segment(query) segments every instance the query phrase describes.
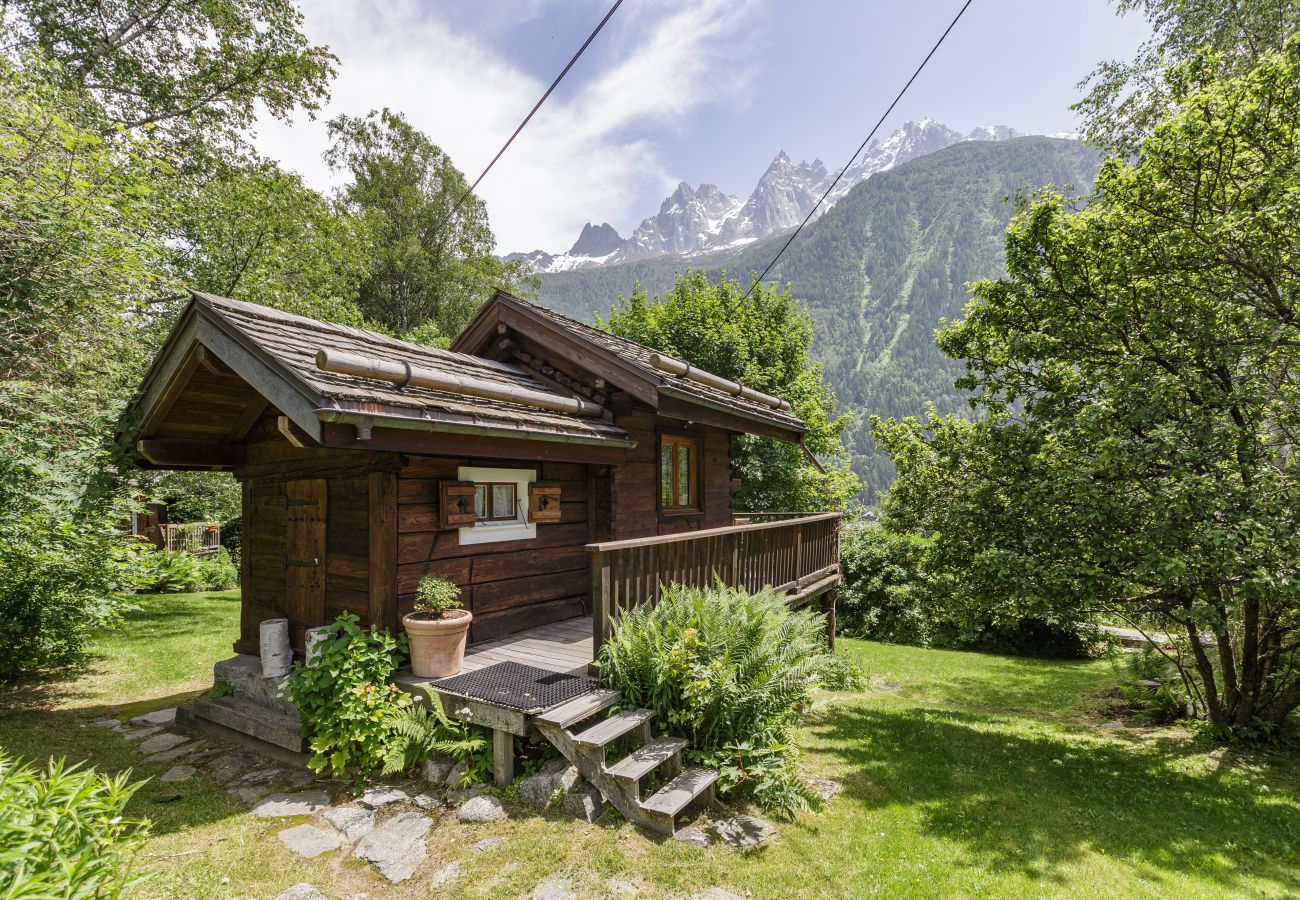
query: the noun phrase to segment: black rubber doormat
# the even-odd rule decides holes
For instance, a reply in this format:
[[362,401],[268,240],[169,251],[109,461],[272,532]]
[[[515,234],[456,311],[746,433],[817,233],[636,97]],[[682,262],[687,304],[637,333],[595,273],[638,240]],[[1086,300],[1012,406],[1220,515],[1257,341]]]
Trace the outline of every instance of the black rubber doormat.
[[501,662],[479,670],[433,681],[431,687],[497,705],[527,712],[547,709],[598,688],[597,681],[589,677],[548,671],[512,662]]

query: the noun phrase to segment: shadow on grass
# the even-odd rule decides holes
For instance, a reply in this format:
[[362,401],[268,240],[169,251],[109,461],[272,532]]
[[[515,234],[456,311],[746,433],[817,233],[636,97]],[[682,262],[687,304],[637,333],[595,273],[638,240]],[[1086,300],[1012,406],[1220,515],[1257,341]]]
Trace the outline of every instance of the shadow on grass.
[[847,795],[867,807],[920,807],[919,826],[936,837],[961,844],[979,864],[1053,882],[1063,882],[1063,867],[1093,852],[1126,861],[1158,884],[1170,870],[1208,879],[1227,889],[1246,888],[1250,879],[1267,879],[1287,892],[1300,891],[1300,770],[1294,760],[1251,758],[1251,765],[1213,767],[1204,750],[1181,738],[1153,739],[1137,745],[1108,740],[1082,727],[1074,729],[1030,720],[948,710],[886,709],[846,705],[828,708],[812,726],[824,752],[845,761]]

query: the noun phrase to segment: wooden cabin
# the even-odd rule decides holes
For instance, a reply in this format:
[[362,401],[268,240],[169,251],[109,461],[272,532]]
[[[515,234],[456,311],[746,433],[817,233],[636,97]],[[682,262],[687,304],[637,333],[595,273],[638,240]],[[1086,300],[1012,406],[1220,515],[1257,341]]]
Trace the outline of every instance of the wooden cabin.
[[196,292],[170,334],[127,414],[120,438],[135,445],[146,468],[230,470],[243,486],[242,623],[235,651],[256,654],[261,620],[287,616],[300,651],[303,631],[350,611],[396,631],[423,574],[432,573],[457,583],[474,618],[471,644],[592,613],[592,545],[732,527],[731,441],[740,433],[798,442],[805,427],[784,402],[707,374],[634,343],[500,292],[485,305],[448,351]]

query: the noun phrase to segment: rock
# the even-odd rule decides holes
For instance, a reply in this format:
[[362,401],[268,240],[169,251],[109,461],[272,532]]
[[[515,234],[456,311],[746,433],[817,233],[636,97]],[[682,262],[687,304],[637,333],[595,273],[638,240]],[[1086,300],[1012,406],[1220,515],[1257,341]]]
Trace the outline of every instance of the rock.
[[677,830],[673,835],[673,839],[685,844],[701,848],[706,848],[712,843],[712,839],[708,833],[699,827],[692,826]]
[[226,791],[227,795],[235,797],[245,804],[252,806],[271,792],[271,786],[267,785],[255,785]]
[[1125,724],[1121,721],[1114,720],[1104,723],[1099,727],[1110,730],[1121,729],[1125,727]]
[[171,724],[176,720],[176,708],[164,708],[134,717],[127,723],[133,726],[161,726]]
[[578,895],[567,876],[559,875],[553,875],[536,885],[531,895],[532,900],[577,900]]
[[141,753],[150,754],[171,750],[191,741],[189,737],[168,733],[161,733],[149,737],[140,743],[138,748]]
[[243,786],[263,784],[270,784],[277,780],[282,773],[281,769],[274,767],[265,767],[255,769],[237,777],[231,782],[232,786]]
[[458,878],[461,873],[461,865],[459,861],[455,861],[439,870],[432,875],[429,882],[429,887],[439,887],[450,883]]
[[124,738],[130,741],[135,741],[147,738],[158,733],[162,730],[162,726],[154,726],[132,729],[122,729],[120,732]]
[[638,883],[625,879],[614,877],[606,879],[605,885],[607,894],[611,897],[633,897],[642,894],[642,888]]
[[752,816],[742,815],[715,822],[711,828],[720,840],[735,849],[748,850],[758,846],[775,834],[775,828],[765,820]]
[[188,780],[194,777],[197,771],[194,766],[184,765],[176,765],[169,769],[158,778],[159,782],[176,782]]
[[579,781],[580,776],[576,768],[571,765],[567,759],[561,758],[546,761],[536,773],[520,782],[520,801],[541,809],[546,808],[555,794],[560,791],[567,791]]
[[589,823],[594,823],[605,812],[606,802],[600,791],[593,785],[584,782],[571,788],[564,796],[563,806],[566,812]]
[[438,798],[430,794],[420,793],[411,798],[414,805],[419,808],[426,811],[442,811],[446,809],[446,804]]
[[304,824],[278,832],[278,837],[285,845],[305,858],[313,858],[341,846],[342,841],[337,835],[311,825]]
[[327,900],[326,896],[318,889],[307,883],[298,883],[288,888],[275,896],[272,900]]
[[294,787],[303,787],[315,780],[315,774],[308,769],[304,768],[294,768],[283,771],[282,775],[282,779],[285,784]]
[[235,752],[219,756],[208,763],[208,770],[216,780],[223,782],[229,782],[244,775],[257,767],[259,759],[251,754],[244,752]]
[[366,790],[358,800],[361,805],[374,809],[378,809],[396,802],[406,801],[410,799],[409,795],[403,790],[387,786],[376,786]]
[[463,761],[454,764],[447,772],[444,782],[448,787],[457,788],[461,787],[464,774],[467,769],[467,763]]
[[121,728],[122,723],[119,719],[108,717],[98,717],[89,722],[90,726],[98,728],[104,728],[117,730]]
[[391,883],[407,880],[427,855],[425,838],[432,825],[432,821],[421,813],[410,812],[399,814],[372,831],[361,840],[353,851],[353,856],[370,861]]
[[505,842],[505,839],[500,837],[487,837],[473,844],[473,849],[477,852],[484,852],[499,846]]
[[486,789],[487,785],[483,784],[478,784],[465,788],[452,789],[447,791],[447,800],[450,805],[459,806],[476,797],[483,793]]
[[293,793],[274,793],[259,802],[252,809],[253,814],[261,818],[279,818],[302,815],[311,815],[329,805],[329,794],[323,790],[313,790]]
[[713,887],[703,892],[692,895],[688,900],[745,900],[741,896],[717,887]]
[[339,807],[325,812],[324,817],[327,822],[344,834],[349,841],[357,840],[369,833],[374,828],[375,816],[374,811],[355,807]]
[[823,803],[828,803],[840,793],[843,787],[841,783],[833,780],[810,776],[803,776],[800,780],[811,790],[820,797]]
[[187,757],[202,745],[200,741],[193,741],[179,746],[173,749],[151,754],[145,758],[147,762],[173,762],[183,757]]
[[425,780],[431,784],[441,784],[445,782],[449,773],[456,764],[454,758],[444,754],[436,754],[424,762],[423,775]]
[[463,823],[488,822],[497,820],[505,816],[505,812],[501,800],[494,796],[478,796],[470,799],[460,807],[457,813],[458,820]]

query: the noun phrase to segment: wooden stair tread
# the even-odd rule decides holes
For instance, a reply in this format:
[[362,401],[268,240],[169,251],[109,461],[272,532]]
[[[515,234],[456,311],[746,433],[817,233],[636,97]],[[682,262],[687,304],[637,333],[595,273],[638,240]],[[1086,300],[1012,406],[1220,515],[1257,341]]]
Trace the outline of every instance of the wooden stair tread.
[[637,781],[663,764],[688,745],[687,740],[671,737],[661,737],[652,740],[616,764],[606,769],[606,774],[621,780]]
[[715,782],[720,775],[716,770],[699,767],[692,767],[685,770],[652,796],[640,804],[642,810],[668,817],[674,816]]
[[537,714],[534,719],[561,728],[566,728],[617,703],[622,695],[618,691],[599,689],[580,696]]
[[573,736],[574,743],[586,747],[603,747],[641,726],[654,716],[654,711],[645,709],[639,709],[631,711],[620,712]]

